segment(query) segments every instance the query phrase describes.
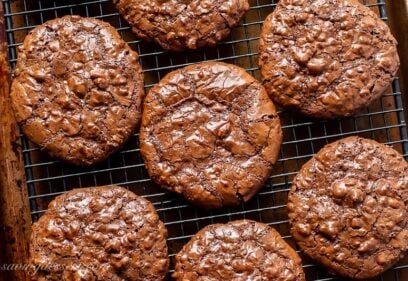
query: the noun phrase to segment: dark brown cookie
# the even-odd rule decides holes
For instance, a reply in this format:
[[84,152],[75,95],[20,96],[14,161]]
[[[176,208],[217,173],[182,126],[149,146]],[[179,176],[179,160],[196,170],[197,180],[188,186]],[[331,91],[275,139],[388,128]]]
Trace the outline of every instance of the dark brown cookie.
[[218,42],[226,38],[230,33],[231,28],[235,27],[249,8],[248,0],[232,0],[228,1],[220,0],[128,0],[113,0],[122,16],[127,20],[132,27],[133,32],[140,38],[154,40],[165,49],[173,51],[181,51],[185,49],[196,49],[202,47],[214,46]]
[[355,137],[349,137],[327,145],[308,162],[303,167],[295,179],[289,195],[289,218],[292,229],[292,233],[301,248],[310,256],[340,275],[361,279],[375,276],[389,268],[402,257],[408,248],[408,164],[400,154],[392,148],[371,140]]
[[210,225],[199,231],[183,248],[176,256],[176,260],[175,271],[173,276],[176,280],[185,281],[209,280],[216,281],[232,280],[237,281],[255,280],[262,281],[276,280],[277,281],[305,281],[305,276],[303,272],[301,260],[297,254],[282,238],[275,230],[265,224],[247,220],[241,220],[222,224],[216,224]]
[[148,201],[123,188],[115,186],[75,189],[60,196],[50,203],[48,210],[33,226],[30,248],[30,260],[32,264],[40,269],[34,275],[33,280],[56,280],[75,281],[82,280],[86,281],[127,280],[156,281],[163,280],[167,273],[169,263],[168,258],[166,240],[167,232],[164,225],[160,220],[152,204]]
[[273,166],[277,159],[282,139],[280,121],[274,106],[262,85],[242,69],[236,66],[217,62],[208,62],[190,66],[170,73],[151,90],[145,100],[140,136],[141,150],[149,175],[164,188],[182,194],[195,204],[210,208],[235,205],[248,200],[260,189],[270,174]]
[[105,159],[124,144],[139,123],[141,112],[141,101],[144,95],[142,70],[138,62],[138,54],[130,49],[112,26],[99,20],[74,16],[65,17],[49,21],[31,31],[20,48],[16,70],[11,92],[12,104],[16,117],[24,132],[30,140],[54,156],[71,163],[81,165],[90,165]]
[[273,13],[266,18],[262,31],[260,45],[260,58],[259,62],[266,89],[275,102],[283,106],[297,110],[304,114],[319,118],[332,118],[352,115],[368,105],[374,100],[379,98],[390,85],[399,67],[399,59],[396,47],[397,43],[386,24],[373,12],[368,8],[354,0],[323,0],[319,1],[309,0],[281,0]]

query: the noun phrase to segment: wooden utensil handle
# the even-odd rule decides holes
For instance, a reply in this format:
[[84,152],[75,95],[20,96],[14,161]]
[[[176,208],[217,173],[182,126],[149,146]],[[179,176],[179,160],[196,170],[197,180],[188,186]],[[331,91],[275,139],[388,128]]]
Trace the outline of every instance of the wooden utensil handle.
[[11,70],[8,62],[6,33],[5,30],[5,20],[3,12],[3,4],[0,2],[0,225],[1,229],[0,234],[0,247],[1,264],[0,279],[18,281],[22,281],[29,280],[27,272],[23,270],[16,270],[12,268],[3,267],[4,265],[19,264],[27,264],[29,251],[28,246],[31,224],[28,197],[24,172],[24,168],[18,127],[15,120],[11,107],[10,94]]

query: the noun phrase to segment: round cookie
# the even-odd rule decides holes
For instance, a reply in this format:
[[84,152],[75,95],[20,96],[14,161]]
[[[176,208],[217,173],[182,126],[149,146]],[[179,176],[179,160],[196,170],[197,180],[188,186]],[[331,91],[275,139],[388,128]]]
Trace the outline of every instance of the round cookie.
[[90,165],[105,159],[113,152],[120,148],[131,135],[140,122],[141,110],[141,102],[144,95],[142,70],[138,62],[138,55],[120,37],[116,30],[107,23],[94,19],[75,16],[67,16],[43,23],[28,34],[19,50],[18,59],[11,91],[12,104],[16,118],[26,136],[34,143],[54,156],[73,164],[82,165]]
[[249,8],[248,0],[232,0],[228,1],[220,0],[188,0],[184,1],[176,0],[113,0],[121,14],[131,26],[133,31],[139,38],[143,39],[154,40],[165,49],[173,51],[181,51],[185,49],[194,49],[213,46],[218,42],[226,38],[230,33],[231,29],[237,25],[245,13]]
[[140,148],[147,169],[152,179],[166,189],[182,194],[193,203],[208,208],[236,205],[248,200],[261,188],[270,175],[273,165],[277,160],[282,139],[282,134],[279,117],[263,86],[243,69],[233,65],[216,62],[205,62],[180,69],[167,75],[150,91],[145,100],[140,135]]
[[381,96],[390,85],[395,76],[399,66],[399,59],[396,47],[397,43],[386,24],[372,11],[355,0],[301,0],[297,1],[281,0],[277,6],[274,12],[267,17],[263,26],[260,43],[260,56],[259,63],[265,86],[272,99],[281,106],[296,110],[308,116],[325,119],[348,116],[354,114]]
[[392,148],[371,140],[355,137],[349,137],[327,145],[302,167],[295,179],[289,195],[288,208],[292,234],[306,254],[326,266],[330,270],[344,276],[359,279],[373,277],[388,269],[402,257],[408,248],[408,164],[400,154]]
[[302,267],[301,259],[297,254],[282,238],[277,231],[267,225],[253,221],[247,220],[240,220],[222,224],[216,224],[210,225],[199,231],[182,249],[175,257],[175,271],[173,276],[176,280],[185,281],[209,280],[216,281],[229,280],[240,281],[253,280],[266,281],[270,280],[283,281],[304,281],[305,277]]
[[160,220],[152,204],[148,201],[123,188],[115,186],[105,186],[101,187],[75,189],[58,197],[50,203],[48,209],[38,222],[33,224],[30,247],[30,260],[31,264],[41,269],[33,274],[33,280],[73,280],[102,281],[108,280],[155,281],[163,280],[167,273],[169,264],[166,241],[167,231],[164,225]]

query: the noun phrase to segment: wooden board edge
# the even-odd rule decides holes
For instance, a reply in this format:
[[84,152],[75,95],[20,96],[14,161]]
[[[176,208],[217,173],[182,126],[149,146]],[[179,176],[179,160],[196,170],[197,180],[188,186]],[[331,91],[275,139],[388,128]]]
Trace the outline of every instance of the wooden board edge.
[[29,248],[29,239],[31,227],[31,221],[27,189],[26,184],[20,139],[20,135],[11,106],[10,95],[11,73],[7,54],[8,52],[6,36],[4,12],[2,3],[0,3],[0,207],[0,222],[1,230],[0,235],[5,236],[0,238],[3,245],[1,246],[2,266],[0,274],[5,280],[22,281],[29,280],[28,272],[17,268],[11,268],[10,265],[19,265],[28,264]]
[[408,121],[408,0],[386,0],[386,4],[389,23],[392,31],[398,42],[398,48],[401,64],[399,75],[400,79],[401,90],[405,115],[405,120]]

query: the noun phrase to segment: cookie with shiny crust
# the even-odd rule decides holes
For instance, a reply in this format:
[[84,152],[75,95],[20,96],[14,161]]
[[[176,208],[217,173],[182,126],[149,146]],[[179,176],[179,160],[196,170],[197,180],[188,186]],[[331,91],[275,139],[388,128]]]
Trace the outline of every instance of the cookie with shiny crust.
[[274,12],[267,17],[263,26],[260,43],[260,57],[259,62],[264,84],[271,98],[279,105],[295,110],[312,117],[327,119],[348,116],[356,113],[367,106],[382,95],[390,85],[394,78],[399,66],[399,59],[396,47],[397,43],[386,24],[372,11],[355,0],[325,0],[321,1],[307,0],[281,0],[277,6]]
[[38,222],[33,224],[30,248],[30,263],[39,269],[33,276],[33,280],[71,280],[104,281],[108,280],[155,281],[163,280],[167,273],[169,264],[166,241],[167,232],[164,225],[160,220],[152,204],[144,198],[138,196],[124,188],[113,186],[75,189],[58,197],[50,203],[48,209]]
[[18,59],[11,91],[12,104],[16,118],[26,136],[34,143],[52,155],[72,164],[83,165],[90,165],[103,160],[123,145],[139,124],[141,113],[141,102],[144,94],[142,69],[138,62],[138,55],[120,37],[116,30],[107,23],[94,19],[75,16],[67,16],[43,23],[28,34],[18,51]]
[[400,154],[390,147],[371,140],[355,137],[349,137],[327,145],[302,167],[295,179],[289,195],[289,219],[292,233],[298,244],[309,256],[326,266],[331,271],[347,277],[359,279],[373,277],[385,271],[398,261],[408,249],[408,164]]
[[203,207],[212,208],[235,205],[248,200],[260,189],[268,178],[277,159],[282,139],[282,134],[279,117],[263,86],[243,69],[233,65],[216,62],[206,62],[186,67],[170,73],[151,89],[145,100],[140,134],[141,152],[150,177],[164,188],[182,194],[190,201]]
[[210,225],[199,231],[183,248],[176,256],[175,261],[175,271],[173,276],[176,280],[185,281],[211,280],[216,281],[231,280],[240,281],[253,280],[266,281],[270,280],[285,281],[305,281],[305,276],[302,267],[301,260],[297,254],[282,238],[278,232],[265,224],[249,220],[240,220],[222,224],[216,224]]
[[249,7],[248,0],[230,0],[228,1],[220,0],[125,0],[113,0],[121,14],[131,26],[133,31],[139,38],[144,39],[153,40],[159,44],[165,49],[173,51],[181,51],[187,49],[194,49],[213,46],[218,42],[226,38],[230,33],[231,29],[237,25]]

